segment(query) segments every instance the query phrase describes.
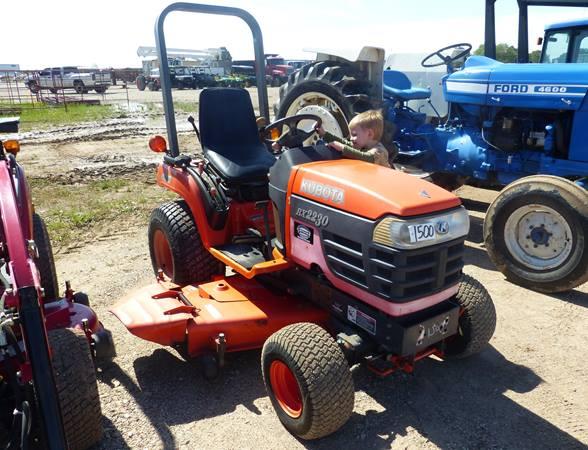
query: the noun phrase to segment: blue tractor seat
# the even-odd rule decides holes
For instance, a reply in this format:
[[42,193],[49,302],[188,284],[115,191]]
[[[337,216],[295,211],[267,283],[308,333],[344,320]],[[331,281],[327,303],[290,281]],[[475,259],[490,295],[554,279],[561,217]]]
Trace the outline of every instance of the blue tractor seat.
[[205,158],[209,161],[228,185],[241,185],[251,183],[267,183],[269,168],[277,161],[260,139],[253,107],[249,94],[245,89],[235,88],[207,88],[200,93],[199,120],[202,147]]
[[391,70],[385,70],[383,73],[383,89],[385,97],[391,97],[403,102],[411,100],[424,100],[430,98],[431,94],[431,88],[413,88],[411,83],[407,76],[402,72]]

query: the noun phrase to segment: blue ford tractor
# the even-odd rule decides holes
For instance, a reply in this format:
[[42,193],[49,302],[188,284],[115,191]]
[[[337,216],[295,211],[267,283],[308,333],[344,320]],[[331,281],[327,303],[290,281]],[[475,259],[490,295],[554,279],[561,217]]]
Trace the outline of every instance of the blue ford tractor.
[[[432,89],[413,86],[404,72],[384,69],[384,50],[367,46],[355,55],[317,52],[317,60],[291,75],[287,83],[281,87],[276,111],[278,119],[299,112],[321,116],[325,129],[346,136],[348,121],[357,113],[370,108],[382,108],[386,119],[383,145],[398,148],[397,167],[427,176],[450,190],[468,181],[480,186],[504,188],[487,211],[484,226],[484,240],[490,258],[508,279],[535,290],[550,293],[568,290],[588,282],[588,64],[577,59],[587,45],[588,39],[577,39],[587,34],[588,21],[577,21],[547,32],[543,52],[544,64],[504,64],[486,56],[469,56],[470,44],[459,44],[443,48],[425,57],[420,64],[425,67],[447,65],[447,73],[442,79],[442,88],[448,114],[431,117],[408,106],[412,100],[428,101]],[[577,64],[553,64],[556,52],[558,60]],[[570,32],[565,46],[563,32]]]

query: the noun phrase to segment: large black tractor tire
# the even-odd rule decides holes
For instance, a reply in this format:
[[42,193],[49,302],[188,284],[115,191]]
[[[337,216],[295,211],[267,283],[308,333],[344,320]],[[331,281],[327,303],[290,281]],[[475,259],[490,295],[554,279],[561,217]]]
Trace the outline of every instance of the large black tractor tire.
[[53,301],[59,298],[59,288],[52,247],[45,223],[38,213],[34,213],[32,217],[33,227],[33,237],[39,256],[34,261],[40,275],[41,281],[41,285],[44,290],[44,299],[48,302]]
[[102,436],[102,415],[95,371],[90,348],[87,338],[82,330],[68,328],[52,330],[48,333],[49,343],[52,350],[52,361],[55,377],[56,386],[62,414],[65,436],[69,450],[85,450],[98,442]]
[[[304,109],[303,112],[314,113],[323,118],[323,125],[326,130],[344,137],[348,136],[348,123],[358,113],[377,107],[377,99],[369,99],[369,83],[361,73],[350,64],[332,61],[320,61],[306,65],[297,71],[289,75],[287,82],[279,88],[279,102],[273,107],[277,119],[293,115]],[[331,123],[336,123],[340,131],[332,127]],[[314,106],[322,109],[312,110]]]
[[511,281],[524,287],[546,293],[555,293],[570,290],[588,281],[588,192],[571,181],[554,176],[534,175],[513,182],[502,191],[488,209],[484,224],[484,239],[489,256],[498,269]]
[[186,202],[181,200],[166,203],[155,209],[151,215],[148,232],[149,246],[152,265],[156,275],[160,269],[173,282],[179,284],[208,281],[212,276],[224,274],[224,268],[221,263],[210,254],[204,246],[190,210]]
[[492,300],[486,289],[475,279],[467,275],[463,275],[458,292],[454,298],[461,308],[458,325],[458,333],[446,340],[445,354],[446,358],[465,358],[478,353],[485,348],[494,333],[496,325],[496,311]]
[[147,82],[145,76],[141,75],[138,75],[135,81],[137,89],[140,91],[144,91],[147,85]]
[[320,326],[310,323],[297,323],[283,328],[269,337],[263,347],[261,361],[263,378],[270,399],[281,422],[290,433],[302,439],[317,439],[333,433],[346,423],[352,413],[354,405],[354,386],[348,363],[334,339]]

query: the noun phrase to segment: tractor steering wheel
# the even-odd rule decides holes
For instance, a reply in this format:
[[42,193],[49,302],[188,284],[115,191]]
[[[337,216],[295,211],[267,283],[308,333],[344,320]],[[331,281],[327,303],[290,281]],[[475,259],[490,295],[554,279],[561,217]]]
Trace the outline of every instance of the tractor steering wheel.
[[[451,63],[462,58],[470,52],[472,48],[472,45],[468,43],[461,43],[448,46],[440,49],[430,54],[424,58],[421,62],[421,66],[426,68],[435,67],[443,65],[451,66]],[[446,55],[442,53],[448,50],[462,50],[456,55],[452,57],[450,53]],[[432,59],[435,56],[441,60],[440,62],[432,63],[428,63],[428,60]]]
[[[267,125],[263,130],[264,140],[271,145],[271,144],[276,143],[283,147],[293,148],[302,146],[304,141],[310,137],[314,133],[316,128],[319,128],[322,124],[322,120],[319,116],[312,114],[301,114],[283,118]],[[317,122],[310,131],[306,131],[297,127],[299,123],[304,120],[311,120]],[[272,135],[271,130],[273,130],[275,129],[280,133],[279,137],[272,139]],[[284,124],[288,127],[288,131],[282,131]]]

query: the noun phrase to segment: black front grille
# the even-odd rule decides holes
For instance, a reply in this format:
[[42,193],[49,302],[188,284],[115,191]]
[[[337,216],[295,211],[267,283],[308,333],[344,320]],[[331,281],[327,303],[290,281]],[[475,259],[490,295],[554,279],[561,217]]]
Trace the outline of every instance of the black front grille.
[[353,241],[341,236],[323,230],[322,237],[327,263],[333,272],[349,280],[362,287],[367,289],[368,287],[361,243]]
[[404,302],[439,292],[455,284],[459,279],[463,265],[464,238],[415,250],[403,250],[390,248],[374,243],[364,246],[359,242],[323,229],[322,237],[327,263],[335,275],[390,301]]

